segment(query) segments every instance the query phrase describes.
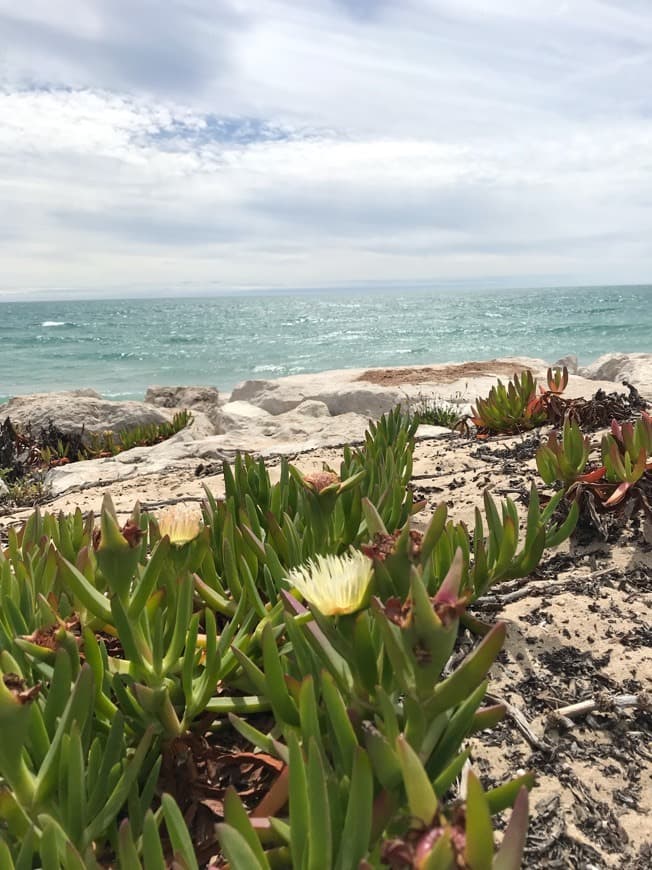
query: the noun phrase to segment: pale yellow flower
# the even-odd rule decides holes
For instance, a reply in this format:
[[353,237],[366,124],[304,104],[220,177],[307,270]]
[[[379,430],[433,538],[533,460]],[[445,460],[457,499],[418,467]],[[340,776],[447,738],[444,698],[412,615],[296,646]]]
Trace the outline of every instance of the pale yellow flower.
[[303,598],[323,614],[328,616],[348,614],[355,612],[363,606],[372,575],[373,562],[360,551],[351,550],[349,554],[341,556],[321,555],[290,572],[288,580]]
[[180,547],[195,539],[199,534],[202,527],[200,514],[192,508],[183,506],[175,506],[165,509],[156,517],[160,533],[162,537],[167,535],[174,546]]

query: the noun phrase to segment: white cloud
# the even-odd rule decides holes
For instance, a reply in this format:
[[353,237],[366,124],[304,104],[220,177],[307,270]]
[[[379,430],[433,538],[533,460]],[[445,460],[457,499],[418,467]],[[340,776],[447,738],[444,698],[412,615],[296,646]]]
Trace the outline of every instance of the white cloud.
[[650,280],[652,262],[649,228],[652,224],[652,102],[648,95],[652,50],[652,8],[643,2],[518,2],[514,0],[408,0],[400,4],[370,0],[235,2],[215,7],[206,0],[178,2],[76,2],[15,4],[0,0],[0,27],[13,36],[0,68],[4,85],[0,93],[0,292],[53,288],[94,291],[255,286],[309,286],[379,280],[435,281],[509,277],[522,281],[617,282]]

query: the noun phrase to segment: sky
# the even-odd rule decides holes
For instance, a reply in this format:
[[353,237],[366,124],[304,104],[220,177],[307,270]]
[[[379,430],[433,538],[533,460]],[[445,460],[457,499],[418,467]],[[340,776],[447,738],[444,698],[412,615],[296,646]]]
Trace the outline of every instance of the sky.
[[652,277],[652,0],[247,0],[0,0],[0,298],[157,293],[188,295],[241,289],[429,285],[517,286],[647,283]]

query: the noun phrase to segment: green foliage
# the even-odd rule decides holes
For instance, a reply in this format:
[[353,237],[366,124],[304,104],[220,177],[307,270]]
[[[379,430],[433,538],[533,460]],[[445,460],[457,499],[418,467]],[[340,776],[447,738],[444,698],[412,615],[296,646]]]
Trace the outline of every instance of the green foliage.
[[542,478],[549,485],[558,480],[567,488],[580,478],[586,467],[590,452],[590,438],[583,435],[577,423],[572,423],[567,419],[564,423],[561,441],[556,432],[551,433],[546,444],[537,451],[536,458],[537,467]]
[[77,453],[77,460],[89,459],[104,455],[114,455],[133,448],[152,446],[166,440],[186,427],[192,421],[192,416],[186,409],[175,414],[171,423],[167,422],[140,426],[114,433],[110,431],[105,432],[100,435],[92,433],[89,438],[89,444]]
[[524,370],[521,375],[515,374],[505,387],[500,378],[485,399],[478,398],[471,414],[471,420],[479,429],[489,433],[514,434],[540,426],[547,420],[547,412],[541,397],[537,395],[536,382],[529,370]]
[[[21,478],[7,484],[7,491],[6,498],[7,502],[16,507],[24,507],[35,506],[42,502],[49,494],[49,487],[45,484],[42,474],[33,474],[26,478]],[[4,479],[3,470],[0,470],[0,479]]]
[[569,375],[567,367],[563,365],[563,368],[556,367],[547,369],[547,383],[548,391],[555,395],[560,395],[565,389],[568,383],[568,379]]
[[368,523],[375,536],[371,545],[363,546],[363,550],[377,561],[375,575],[377,583],[382,584],[385,577],[385,566],[400,563],[404,572],[409,572],[410,563],[420,564],[429,594],[436,593],[452,564],[457,548],[463,555],[462,589],[473,598],[477,598],[498,582],[527,576],[538,564],[545,548],[557,546],[573,532],[578,516],[578,509],[574,505],[561,525],[554,523],[553,516],[563,496],[560,491],[542,509],[536,489],[532,485],[525,525],[525,534],[520,549],[519,518],[515,503],[507,497],[498,507],[488,491],[484,495],[484,516],[478,507],[475,512],[475,526],[470,533],[465,523],[448,520],[448,508],[443,502],[436,510],[422,539],[417,538],[417,543],[406,527],[400,535],[389,536],[379,517],[372,519],[373,508],[369,503],[365,507],[370,516]]
[[652,513],[649,501],[649,493],[652,486],[652,416],[643,412],[639,421],[620,424],[613,420],[610,433],[604,435],[601,442],[601,464],[589,468],[590,441],[588,437],[584,437],[578,425],[567,420],[564,425],[562,439],[551,433],[547,444],[538,449],[536,458],[538,469],[544,481],[549,484],[559,481],[567,494],[577,502],[581,502],[583,493],[590,492],[601,509],[609,510],[621,504],[628,496],[640,502],[645,510]]
[[187,426],[193,418],[185,409],[175,414],[172,422],[137,427],[117,433],[108,430],[100,435],[95,433],[85,436],[83,426],[80,432],[64,433],[51,422],[35,436],[29,428],[23,432],[14,427],[8,417],[0,426],[0,477],[5,480],[10,488],[10,499],[16,505],[35,504],[46,494],[42,481],[43,472],[52,467],[99,457],[112,456],[137,446],[152,446],[169,438]]
[[[202,524],[142,514],[138,508],[122,526],[108,497],[99,516],[34,514],[0,553],[0,861],[6,867],[145,867],[198,867],[194,841],[181,812],[188,782],[169,771],[215,730],[256,746],[288,767],[271,788],[277,793],[272,814],[253,820],[234,791],[224,793],[224,818],[213,834],[232,868],[380,868],[391,854],[402,854],[408,867],[486,866],[506,870],[520,866],[526,827],[529,774],[486,793],[471,773],[462,792],[455,786],[468,760],[467,736],[501,719],[501,707],[483,707],[489,671],[504,642],[505,625],[496,623],[461,662],[452,658],[468,602],[495,582],[532,571],[545,547],[564,539],[573,521],[557,529],[552,522],[555,500],[542,510],[533,489],[520,549],[516,506],[508,499],[498,507],[488,494],[471,538],[465,526],[448,520],[445,506],[436,512],[423,538],[410,529],[413,437],[417,423],[396,411],[371,426],[361,449],[345,449],[339,472],[304,476],[285,462],[274,485],[263,463],[243,455],[224,467],[225,497],[219,501],[207,492]],[[330,555],[328,583],[337,583],[337,567],[352,545],[373,559],[368,594],[355,599],[355,612],[318,610],[292,588],[292,569],[299,566],[320,584],[318,554]],[[491,814],[515,806],[501,849],[494,855]]]
[[419,424],[423,424],[439,426],[446,428],[453,429],[459,422],[460,416],[455,407],[450,404],[437,399],[421,395],[419,395],[415,401],[410,402],[409,411],[409,415],[417,420]]

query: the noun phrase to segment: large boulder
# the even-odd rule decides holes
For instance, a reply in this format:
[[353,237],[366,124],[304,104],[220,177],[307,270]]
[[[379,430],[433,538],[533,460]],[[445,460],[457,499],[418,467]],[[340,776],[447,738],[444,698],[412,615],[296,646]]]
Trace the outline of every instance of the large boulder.
[[174,415],[171,411],[138,401],[112,401],[104,399],[92,391],[80,390],[14,397],[0,407],[0,419],[9,418],[13,424],[22,429],[30,427],[35,435],[43,428],[47,428],[50,422],[64,433],[76,433],[80,432],[101,434],[106,431],[117,433],[153,424],[160,424],[171,421]]
[[201,412],[207,416],[213,425],[216,432],[222,431],[219,403],[220,396],[217,388],[210,386],[153,386],[148,388],[145,397],[145,402],[159,407],[171,409],[184,409]]
[[234,388],[231,394],[230,403],[247,403],[262,409],[271,415],[278,415],[292,410],[308,397],[300,385],[291,384],[287,385],[284,379],[276,381],[270,380],[257,380],[246,380]]
[[244,401],[237,400],[229,402],[222,406],[221,411],[221,421],[222,431],[229,432],[235,430],[250,429],[252,425],[255,427],[270,419],[271,415],[263,409]]
[[330,411],[327,404],[322,401],[312,399],[308,399],[298,405],[294,410],[295,413],[302,415],[316,418],[319,417],[327,417],[331,416]]
[[368,383],[354,381],[356,371],[327,373],[311,376],[294,376],[276,380],[254,380],[246,381],[236,387],[231,394],[231,402],[246,402],[277,416],[304,406],[304,414],[316,409],[315,405],[305,405],[306,402],[318,402],[326,406],[328,412],[332,417],[351,412],[375,419],[390,411],[406,397],[401,390]]
[[652,353],[641,353],[619,354],[614,353],[603,355],[588,366],[580,369],[579,374],[586,378],[597,380],[613,381],[619,383],[626,381],[636,387],[644,398],[652,401]]
[[553,363],[553,367],[561,368],[566,367],[570,375],[577,375],[579,367],[578,356],[571,354],[569,354],[557,360]]

